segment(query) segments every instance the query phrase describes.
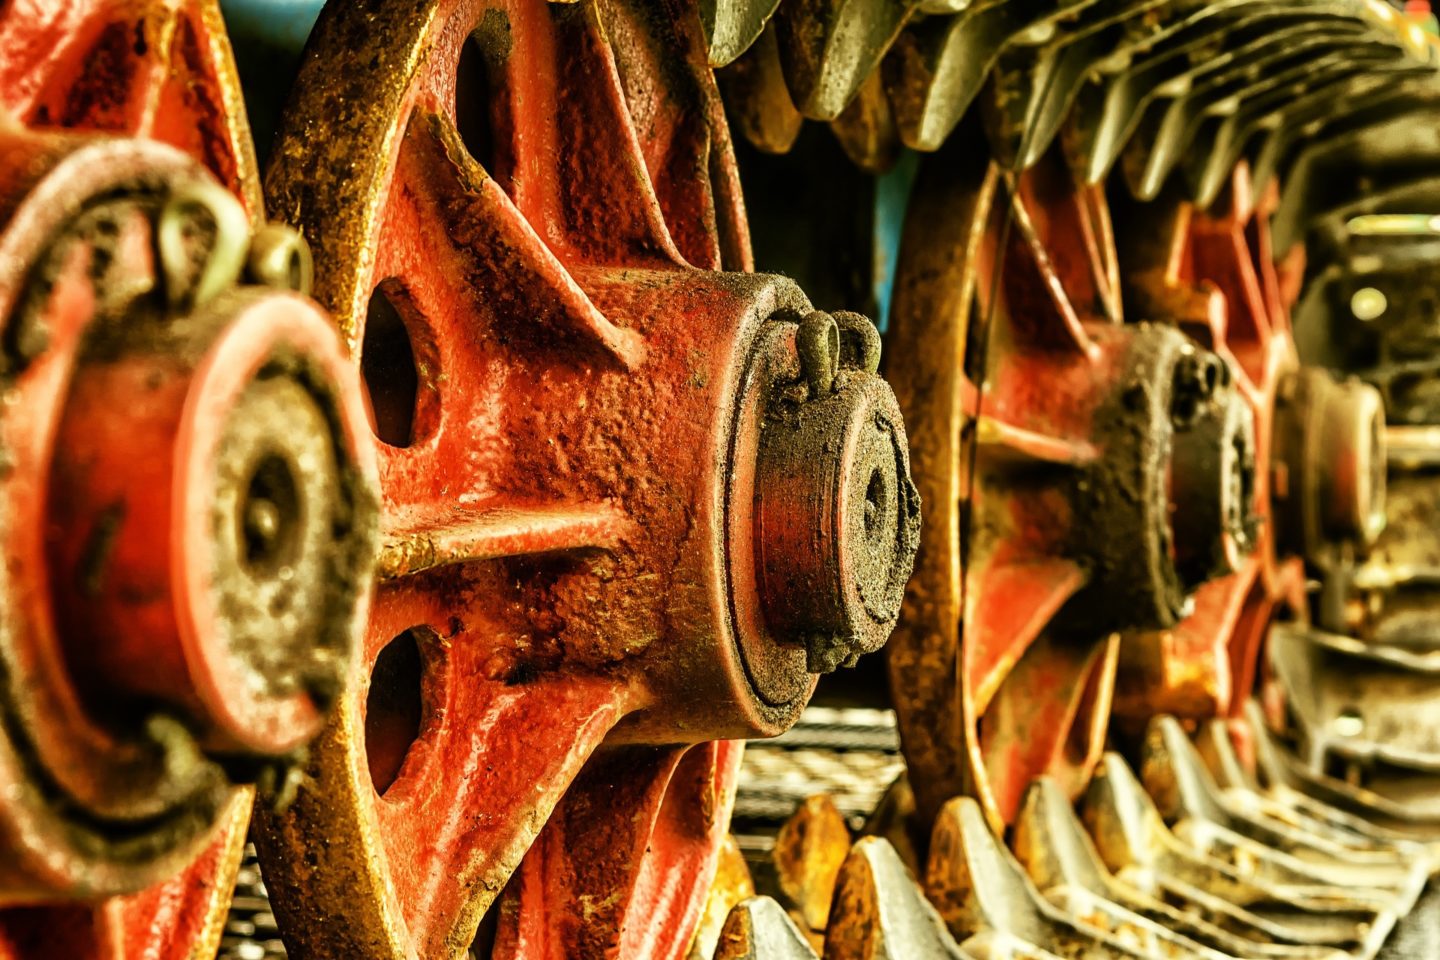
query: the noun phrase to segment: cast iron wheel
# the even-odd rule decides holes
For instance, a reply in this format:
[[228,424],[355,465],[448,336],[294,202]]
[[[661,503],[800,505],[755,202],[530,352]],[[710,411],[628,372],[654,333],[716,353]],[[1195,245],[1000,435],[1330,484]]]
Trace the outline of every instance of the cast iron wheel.
[[[795,720],[819,673],[876,647],[894,624],[919,522],[898,408],[877,376],[878,335],[863,317],[817,314],[790,281],[752,274],[748,235],[728,134],[694,10],[682,5],[484,0],[330,4],[313,33],[265,182],[272,214],[301,227],[317,253],[317,297],[334,312],[370,391],[385,503],[379,585],[365,646],[365,673],[315,752],[313,784],[284,815],[265,818],[257,841],[289,950],[297,957],[461,957],[495,900],[493,955],[676,957],[690,946],[725,834],[743,737],[773,735]],[[798,534],[837,515],[840,525],[800,550]],[[837,569],[839,625],[831,632],[830,583]],[[806,420],[811,401],[835,414]],[[789,447],[773,439],[797,424]]]

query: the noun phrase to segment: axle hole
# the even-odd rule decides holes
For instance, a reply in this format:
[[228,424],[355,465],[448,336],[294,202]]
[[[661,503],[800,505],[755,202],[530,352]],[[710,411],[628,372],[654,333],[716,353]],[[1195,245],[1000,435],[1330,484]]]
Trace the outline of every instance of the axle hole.
[[374,429],[378,438],[390,446],[405,448],[413,442],[419,384],[415,353],[408,328],[393,298],[399,292],[396,281],[384,281],[372,294],[368,309],[361,356],[362,377],[370,400]]
[[422,687],[424,667],[420,643],[434,635],[427,627],[414,627],[400,634],[389,642],[376,659],[367,696],[365,723],[365,744],[370,775],[377,794],[383,796],[397,779],[411,748],[419,735],[423,717]]
[[262,459],[251,476],[240,515],[245,564],[252,569],[272,569],[284,561],[292,560],[300,524],[300,500],[296,481],[287,459],[271,453]]

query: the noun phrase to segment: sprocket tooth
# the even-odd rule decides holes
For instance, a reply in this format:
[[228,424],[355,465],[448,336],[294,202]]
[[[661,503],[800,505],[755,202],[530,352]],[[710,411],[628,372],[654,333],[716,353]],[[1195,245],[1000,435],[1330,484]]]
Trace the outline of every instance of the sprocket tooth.
[[1342,842],[1393,851],[1418,863],[1423,861],[1425,869],[1432,874],[1440,870],[1440,847],[1434,840],[1390,828],[1296,790],[1284,783],[1272,783],[1262,786],[1255,774],[1239,757],[1231,731],[1232,724],[1248,731],[1243,720],[1214,720],[1202,727],[1195,747],[1226,798],[1244,810],[1280,823],[1296,825],[1329,833]]
[[1302,76],[1317,59],[1349,48],[1363,32],[1357,25],[1343,21],[1339,23],[1304,24],[1245,45],[1232,53],[1214,57],[1205,65],[1170,79],[1166,102],[1146,112],[1120,159],[1133,193],[1143,201],[1157,198],[1172,170],[1181,164],[1196,139],[1204,139],[1203,126],[1219,124],[1239,110],[1242,104],[1269,89]]
[[[1131,958],[1149,955],[1164,933],[1157,925],[1135,917],[1123,932],[1130,943],[1089,922],[1076,920],[1048,902],[1027,876],[1013,854],[996,838],[979,804],[973,798],[959,797],[946,804],[934,826],[925,890],[957,937],[990,932],[1034,950],[1068,956]],[[1182,957],[1198,955],[1173,941],[1166,944],[1171,956]]]
[[1271,730],[1258,703],[1252,700],[1246,707],[1246,716],[1255,744],[1258,767],[1267,783],[1281,784],[1382,825],[1414,835],[1433,844],[1440,844],[1440,813],[1428,807],[1417,807],[1396,801],[1362,787],[1312,770]]
[[1284,823],[1240,807],[1219,789],[1194,744],[1174,717],[1164,716],[1153,719],[1145,743],[1142,778],[1168,822],[1203,846],[1243,849],[1253,841],[1305,865],[1318,879],[1339,885],[1367,886],[1394,892],[1407,912],[1429,872],[1429,864],[1414,845],[1382,846],[1333,831],[1318,823]]
[[1260,740],[1267,735],[1253,731],[1249,720],[1241,718],[1233,720],[1214,720],[1202,727],[1197,744],[1205,763],[1223,790],[1236,791],[1252,798],[1277,819],[1303,819],[1317,821],[1333,828],[1376,843],[1397,845],[1414,844],[1430,859],[1432,871],[1440,868],[1440,843],[1434,838],[1396,828],[1381,821],[1375,810],[1368,817],[1307,793],[1288,780],[1268,777],[1263,787],[1259,775],[1263,765],[1256,756],[1254,769],[1242,758],[1236,746],[1236,736],[1242,736],[1256,755],[1266,749]]
[[1275,179],[1289,187],[1291,164],[1312,148],[1327,149],[1334,141],[1382,123],[1409,116],[1429,106],[1415,102],[1417,93],[1433,91],[1433,85],[1423,80],[1419,83],[1393,82],[1380,85],[1377,89],[1349,94],[1340,102],[1321,100],[1313,101],[1303,109],[1291,112],[1283,126],[1268,133],[1252,164],[1252,178],[1256,191],[1262,191]]
[[687,956],[687,960],[709,960],[716,955],[723,931],[736,907],[756,895],[755,885],[748,866],[734,836],[730,834],[726,836],[719,853],[716,873],[704,906],[699,926]]
[[1016,3],[978,4],[951,18],[922,18],[908,25],[901,33],[884,61],[883,74],[901,137],[907,146],[922,151],[937,151],[973,103],[1007,43],[1034,23]]
[[1027,790],[1020,814],[1015,823],[1012,843],[1015,854],[1036,886],[1043,891],[1062,886],[1076,887],[1100,895],[1111,894],[1110,877],[1100,860],[1092,842],[1075,816],[1069,797],[1057,781],[1047,776],[1034,780]]
[[863,83],[856,96],[835,120],[831,121],[831,129],[849,158],[857,167],[872,175],[880,175],[892,169],[900,156],[901,143],[894,115],[878,70]]
[[1262,788],[1255,768],[1243,759],[1237,747],[1232,725],[1243,725],[1244,721],[1214,719],[1200,725],[1195,741],[1196,747],[1204,763],[1221,790],[1239,789],[1258,793]]
[[[1379,763],[1434,773],[1436,756],[1440,756],[1440,739],[1428,723],[1416,721],[1433,696],[1436,678],[1440,675],[1436,663],[1414,654],[1413,649],[1377,642],[1365,642],[1315,629],[1286,624],[1272,631],[1269,659],[1277,686],[1284,691],[1286,707],[1295,725],[1311,768],[1318,768],[1330,757],[1361,765]],[[1426,805],[1435,810],[1437,803],[1430,799]],[[1385,696],[1375,695],[1377,687],[1385,690]]]
[[1123,64],[1133,49],[1163,27],[1164,17],[1139,18],[1160,5],[1156,0],[1099,0],[1076,12],[1074,22],[1059,26],[1051,40],[1041,45],[1015,45],[1001,53],[983,102],[987,135],[998,162],[1009,168],[1025,169],[1037,162],[1053,142],[1088,75]]
[[863,835],[881,837],[892,845],[908,869],[915,873],[921,872],[922,862],[918,852],[919,846],[912,831],[917,811],[916,798],[907,774],[903,772],[888,787],[864,826]]
[[762,34],[779,5],[780,0],[699,0],[699,12],[706,39],[710,65],[716,67],[728,65],[748,50]]
[[827,794],[809,797],[780,828],[772,854],[778,885],[796,922],[813,942],[822,943],[837,880],[851,849],[851,836],[843,816]]
[[733,121],[747,141],[764,153],[785,154],[792,148],[802,128],[804,118],[795,107],[782,71],[776,28],[771,22],[749,49],[725,69],[717,74]]
[[[1345,213],[1365,212],[1343,209],[1358,200],[1365,205],[1386,202],[1386,196],[1405,183],[1388,183],[1376,190],[1373,169],[1408,169],[1409,161],[1393,150],[1375,151],[1376,133],[1434,109],[1437,89],[1427,76],[1407,82],[1392,82],[1373,94],[1338,104],[1317,104],[1308,123],[1304,117],[1267,139],[1254,164],[1257,187],[1279,177],[1283,192],[1273,228],[1277,253],[1285,254],[1296,241],[1303,239],[1312,218],[1340,206]],[[1421,209],[1428,201],[1402,194],[1401,209]]]
[[1104,181],[1120,150],[1140,120],[1140,114],[1163,81],[1197,68],[1196,62],[1184,54],[1213,41],[1233,24],[1224,4],[1200,4],[1199,9],[1178,11],[1175,15],[1150,20],[1148,30],[1129,20],[1124,25],[1132,38],[1128,45],[1135,48],[1117,56],[1109,69],[1099,69],[1075,88],[1071,139],[1087,184]]
[[1209,208],[1218,198],[1236,163],[1245,156],[1255,152],[1252,144],[1262,133],[1284,128],[1292,115],[1317,102],[1331,109],[1348,96],[1375,91],[1405,76],[1408,70],[1431,72],[1428,67],[1397,64],[1384,69],[1378,64],[1367,69],[1356,51],[1350,50],[1323,63],[1317,62],[1306,74],[1298,75],[1290,85],[1272,90],[1266,96],[1249,99],[1236,112],[1219,123],[1205,151],[1190,151],[1184,162],[1184,173],[1194,199],[1200,208]]
[[1247,939],[1357,950],[1363,955],[1372,955],[1394,927],[1396,914],[1380,904],[1352,897],[1349,890],[1304,883],[1274,883],[1259,874],[1254,863],[1228,863],[1200,854],[1169,831],[1154,804],[1122,757],[1108,753],[1085,795],[1082,816],[1105,865],[1123,881],[1152,896],[1158,896]]
[[730,913],[712,960],[820,960],[780,904],[768,897],[752,897],[737,904]]
[[801,113],[813,119],[829,121],[838,117],[878,66],[913,10],[913,0],[791,0],[776,14],[782,64],[794,102]]
[[[1126,883],[1109,872],[1060,785],[1048,776],[1032,783],[1015,826],[1012,847],[1033,881],[1052,902],[1093,922],[1105,917],[1120,929],[1154,931],[1153,924],[1168,932],[1162,951],[1178,940],[1191,952],[1219,951],[1228,956],[1296,960],[1326,956],[1330,951],[1264,942],[1237,936],[1191,912],[1181,910]],[[1137,928],[1136,919],[1146,922]]]
[[1163,30],[1146,41],[1143,52],[1136,52],[1127,68],[1109,75],[1101,82],[1084,86],[1079,104],[1082,115],[1093,119],[1079,123],[1078,153],[1084,157],[1087,183],[1103,181],[1140,125],[1146,110],[1157,102],[1183,95],[1196,78],[1257,50],[1283,51],[1287,39],[1319,33],[1336,33],[1334,21],[1307,17],[1295,4],[1257,3],[1204,3],[1187,16],[1174,18],[1173,28]]
[[881,837],[865,837],[856,842],[840,873],[826,937],[825,960],[971,960],[973,955],[960,947],[946,928],[945,922],[923,895],[893,847]]

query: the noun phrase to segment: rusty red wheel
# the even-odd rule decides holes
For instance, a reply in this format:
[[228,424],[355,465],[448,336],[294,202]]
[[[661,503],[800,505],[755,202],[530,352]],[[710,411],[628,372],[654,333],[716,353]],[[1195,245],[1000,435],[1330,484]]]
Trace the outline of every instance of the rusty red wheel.
[[417,5],[333,4],[318,24],[266,178],[272,213],[300,226],[317,252],[317,296],[334,311],[369,390],[385,501],[379,587],[364,649],[369,680],[345,700],[316,753],[314,783],[285,815],[265,818],[259,846],[287,942],[294,957],[455,957],[469,948],[481,919],[529,853],[498,913],[497,956],[663,956],[683,953],[697,924],[729,814],[741,737],[774,734],[794,720],[820,673],[878,647],[894,622],[913,554],[918,513],[898,408],[877,376],[878,335],[863,317],[817,313],[789,280],[750,274],[749,242],[728,136],[692,9],[614,4],[553,5],[536,0],[428,0]]
[[1121,271],[1103,191],[1078,183],[1058,149],[1025,173],[1009,174],[946,148],[922,171],[911,205],[901,257],[890,359],[908,374],[896,384],[922,459],[918,471],[932,520],[904,618],[889,653],[891,684],[922,816],[932,817],[950,796],[977,795],[996,826],[1010,821],[1030,780],[1047,773],[1076,791],[1086,783],[1105,743],[1122,632],[1175,627],[1187,617],[1194,588],[1248,554],[1254,526],[1256,467],[1254,420],[1226,359],[1183,337],[1171,323],[1121,323]]
[[1253,688],[1260,649],[1271,621],[1281,616],[1305,616],[1304,571],[1297,544],[1277,543],[1273,485],[1286,485],[1283,440],[1276,435],[1276,397],[1299,366],[1288,315],[1269,245],[1267,206],[1274,206],[1275,189],[1258,200],[1251,195],[1248,172],[1242,163],[1214,211],[1203,212],[1169,195],[1150,202],[1150,217],[1130,217],[1123,258],[1129,302],[1148,314],[1168,317],[1182,330],[1226,359],[1254,419],[1256,435],[1254,485],[1248,492],[1256,519],[1257,549],[1225,574],[1197,589],[1192,614],[1172,629],[1126,637],[1115,710],[1134,734],[1160,712],[1195,719],[1236,714]]
[[[1243,163],[1215,211],[1205,214],[1173,196],[1123,204],[1120,234],[1113,239],[1105,193],[1077,180],[1059,147],[1024,173],[1004,174],[978,160],[938,155],[917,182],[901,253],[891,359],[907,372],[896,384],[913,436],[929,515],[950,514],[926,529],[922,560],[890,658],[891,682],[922,816],[959,792],[978,796],[995,825],[1011,821],[1027,783],[1045,773],[1075,791],[1086,783],[1109,730],[1136,736],[1158,712],[1195,720],[1236,714],[1254,687],[1264,636],[1274,619],[1306,616],[1304,555],[1319,561],[1374,538],[1379,405],[1367,391],[1299,368],[1264,213],[1251,198]],[[1286,477],[1314,477],[1300,489]],[[1120,303],[1132,321],[1120,326]]]
[[355,626],[364,614],[374,537],[373,472],[358,382],[324,313],[287,289],[306,286],[307,251],[292,230],[260,225],[259,185],[233,64],[214,3],[158,1],[123,5],[98,2],[8,6],[0,16],[4,98],[0,313],[5,319],[4,387],[13,401],[0,423],[9,462],[2,489],[6,553],[0,664],[5,794],[0,810],[0,953],[15,958],[214,953],[233,887],[257,781],[271,802],[353,668]]
[[1268,227],[1279,198],[1275,182],[1262,196],[1252,196],[1247,165],[1240,164],[1216,208],[1206,213],[1168,196],[1152,203],[1150,217],[1131,217],[1123,254],[1128,300],[1147,313],[1168,316],[1185,332],[1226,359],[1256,423],[1255,515],[1259,520],[1257,549],[1229,573],[1202,586],[1195,594],[1193,612],[1172,630],[1126,637],[1115,711],[1133,734],[1161,712],[1192,720],[1240,715],[1255,688],[1265,637],[1276,619],[1307,619],[1306,564],[1324,569],[1365,552],[1379,533],[1384,495],[1383,413],[1377,393],[1356,383],[1339,383],[1325,371],[1299,365],[1283,278],[1303,268],[1297,263],[1275,264]]
[[[256,247],[240,203],[191,160],[170,148],[144,140],[90,141],[11,128],[4,133],[8,157],[28,156],[24,177],[6,183],[18,201],[3,236],[6,269],[0,288],[7,332],[6,379],[15,406],[0,426],[11,463],[3,482],[6,552],[4,595],[5,800],[0,805],[5,903],[89,900],[174,882],[176,943],[214,943],[243,838],[252,782],[281,782],[352,672],[355,624],[363,617],[374,538],[373,468],[357,381],[325,314],[295,294],[239,281]],[[25,950],[61,950],[56,938],[81,937],[63,949],[81,957],[110,940],[153,939],[142,898],[96,910],[98,929],[31,923],[17,914]],[[169,878],[183,868],[208,878],[197,890]]]

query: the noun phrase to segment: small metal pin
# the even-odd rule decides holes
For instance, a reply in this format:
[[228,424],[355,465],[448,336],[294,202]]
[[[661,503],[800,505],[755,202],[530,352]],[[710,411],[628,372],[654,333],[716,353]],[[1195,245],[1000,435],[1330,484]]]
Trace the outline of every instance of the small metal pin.
[[800,324],[796,337],[796,344],[803,374],[810,387],[812,398],[828,396],[832,391],[839,366],[840,348],[840,333],[835,318],[821,311],[814,311],[805,317]]
[[157,225],[156,240],[169,302],[177,309],[193,308],[206,302],[237,282],[245,264],[250,242],[250,223],[240,202],[227,190],[211,180],[197,180],[176,190],[162,209]]
[[299,232],[284,224],[271,223],[260,226],[251,241],[247,263],[248,276],[255,282],[280,289],[289,289],[308,296],[313,286],[313,258],[308,244]]

